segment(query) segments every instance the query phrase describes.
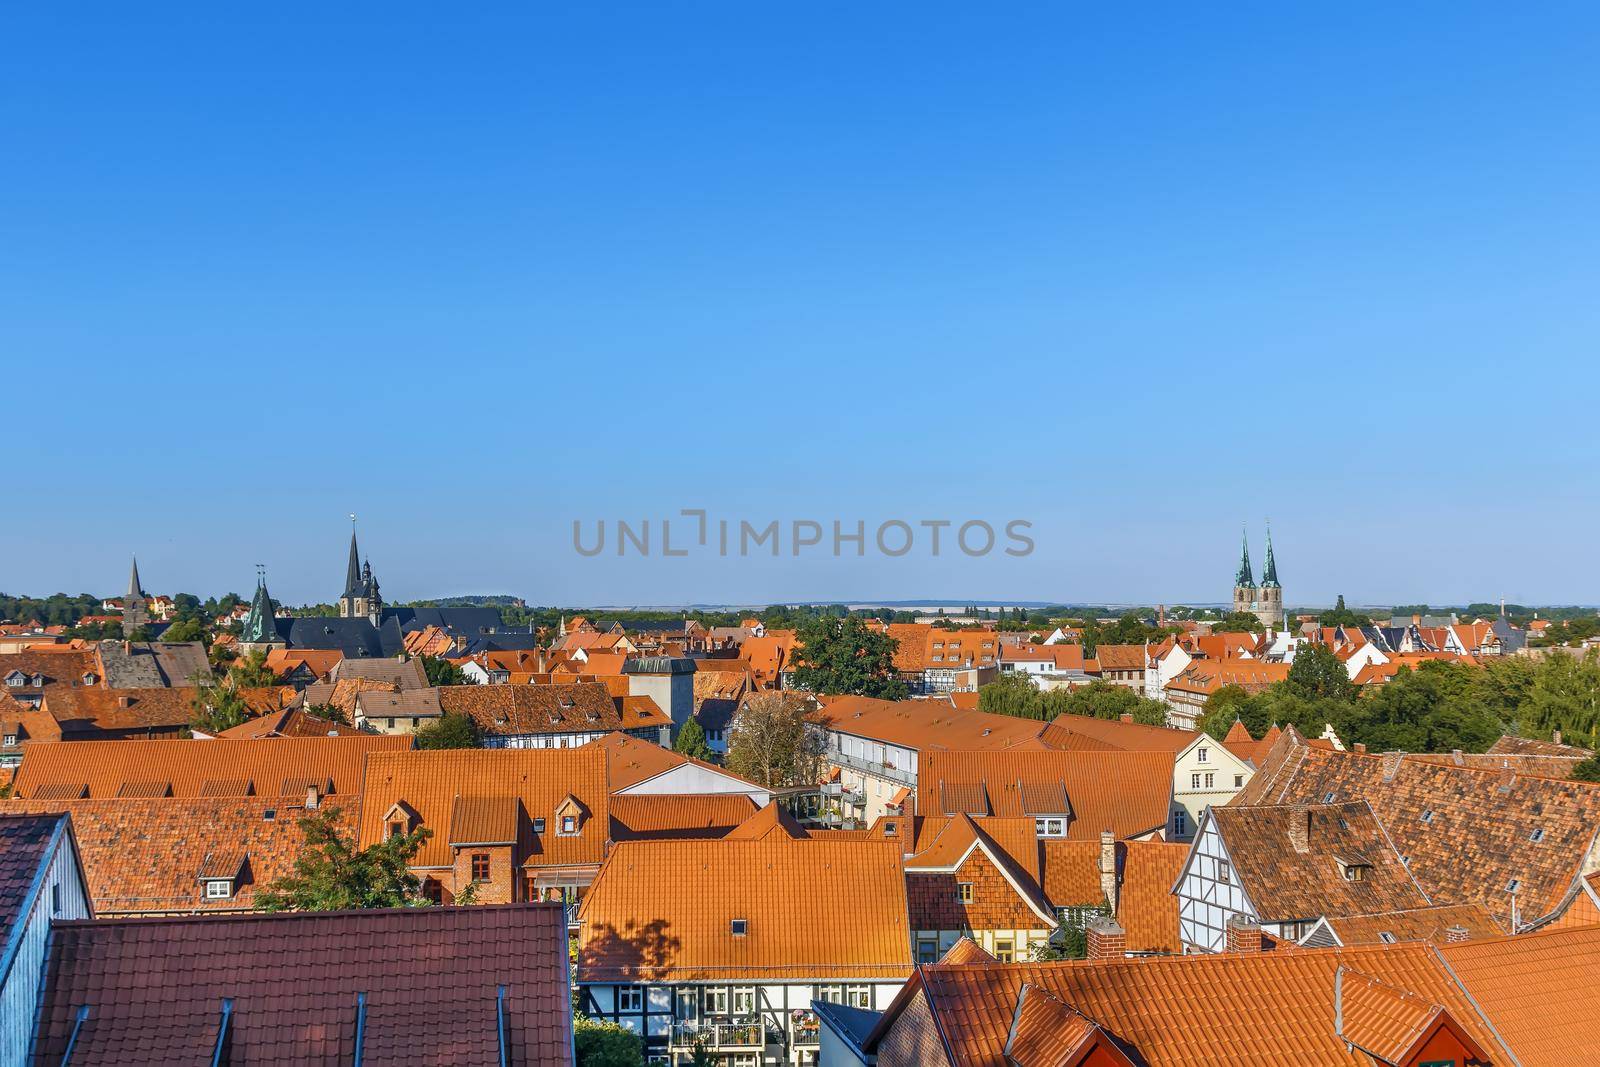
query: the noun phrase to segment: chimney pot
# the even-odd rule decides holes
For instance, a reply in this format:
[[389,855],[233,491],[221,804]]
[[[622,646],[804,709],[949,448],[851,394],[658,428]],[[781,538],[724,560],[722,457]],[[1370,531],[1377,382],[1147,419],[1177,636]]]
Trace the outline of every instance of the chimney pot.
[[1124,929],[1109,915],[1096,920],[1086,931],[1086,958],[1091,961],[1102,961],[1125,958],[1126,953],[1126,937]]
[[1291,845],[1297,853],[1303,854],[1309,851],[1309,838],[1311,819],[1310,807],[1305,804],[1295,804],[1291,810],[1288,828],[1288,835]]
[[1261,930],[1259,924],[1253,917],[1242,914],[1236,914],[1227,919],[1225,937],[1225,951],[1230,954],[1245,954],[1261,952],[1263,947]]

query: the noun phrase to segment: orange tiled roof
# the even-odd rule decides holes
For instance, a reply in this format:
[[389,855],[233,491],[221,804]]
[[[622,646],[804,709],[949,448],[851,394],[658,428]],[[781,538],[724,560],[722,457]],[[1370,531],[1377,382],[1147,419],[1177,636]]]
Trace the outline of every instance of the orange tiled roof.
[[[1125,931],[1127,951],[1145,953],[1181,953],[1178,898],[1171,893],[1190,850],[1187,844],[1158,841],[1120,841],[1114,844],[1119,896],[1116,918]],[[1054,907],[1102,905],[1106,902],[1099,870],[1101,850],[1099,841],[1079,840],[1048,840],[1041,842],[1043,861],[1043,889]]]
[[1016,747],[1045,748],[1039,739],[1047,724],[1017,717],[956,709],[947,703],[919,700],[889,701],[851,695],[831,700],[814,715],[815,722],[830,729],[917,749],[1002,749]]
[[258,716],[217,735],[221,739],[246,739],[296,737],[353,736],[363,733],[354,727],[313,716],[303,708],[296,706]]
[[[776,834],[757,841],[626,841],[616,845],[589,891],[580,910],[578,979],[585,982],[643,980],[904,979],[911,971],[907,899],[898,843],[858,839],[806,840]],[[743,933],[736,932],[735,919],[744,921]]]
[[1437,949],[1525,1067],[1537,1067],[1600,1062],[1600,1028],[1595,1025],[1595,979],[1600,973],[1600,926],[1445,945]]
[[930,815],[956,813],[946,802],[947,785],[959,792],[981,789],[984,814],[1000,817],[1031,817],[1055,813],[1040,809],[1024,793],[1023,784],[1063,787],[1072,813],[1067,835],[1073,839],[1096,838],[1102,830],[1111,830],[1119,839],[1137,836],[1165,827],[1170,811],[1173,782],[1173,755],[1169,752],[1045,751],[976,752],[923,751],[919,762],[917,812]]
[[[286,782],[310,779],[331,781],[334,796],[359,796],[364,764],[368,754],[410,748],[411,737],[363,735],[332,738],[282,738],[269,745],[250,740],[149,740],[87,741],[30,747],[17,774],[15,795],[29,799],[48,789],[87,789],[89,798],[113,798],[126,782],[166,781],[175,797],[197,797],[208,782],[219,779],[249,779],[257,796],[283,797]],[[304,787],[296,791],[303,800]]]
[[1339,944],[1348,945],[1391,943],[1397,941],[1420,940],[1445,943],[1449,927],[1455,926],[1465,930],[1469,938],[1494,937],[1506,932],[1480,903],[1455,905],[1435,905],[1405,910],[1329,917],[1325,920]]
[[1110,748],[1127,751],[1156,751],[1179,752],[1201,736],[1199,731],[1177,729],[1077,715],[1059,715],[1041,735],[1046,743],[1058,748],[1081,747],[1070,739],[1075,735],[1095,740]]
[[744,779],[721,767],[685,756],[663,746],[618,732],[614,732],[589,743],[586,747],[593,747],[606,754],[609,789],[614,792],[625,790],[686,764],[693,764],[732,781],[747,784],[752,790],[761,789],[757,784]]
[[[65,801],[16,801],[0,803],[0,811],[69,811],[95,913],[100,916],[182,912],[250,910],[257,891],[290,871],[305,839],[298,823],[306,813],[303,794],[296,798],[265,795],[210,798],[120,799]],[[201,873],[222,877],[242,871],[232,898],[207,898]],[[325,807],[339,812],[336,822],[353,840],[356,820],[354,797],[345,802],[327,801]]]
[[1167,689],[1208,695],[1225,686],[1237,685],[1249,692],[1262,690],[1287,679],[1290,665],[1251,659],[1228,659],[1224,660],[1196,660],[1168,683]]
[[1509,919],[1514,894],[1522,921],[1537,922],[1556,916],[1568,904],[1600,827],[1600,785],[1406,759],[1402,753],[1364,754],[1308,746],[1295,730],[1286,730],[1234,804],[1281,803],[1366,800],[1432,903],[1483,903],[1500,923]]
[[[42,707],[56,719],[66,737],[83,734],[134,732],[142,730],[187,727],[194,715],[193,703],[198,690],[188,687],[159,687],[128,689],[51,687],[44,695]],[[296,696],[292,689],[276,687],[243,688],[237,692],[253,713],[260,714],[281,708]]]
[[[565,749],[476,749],[376,752],[367,760],[359,837],[363,847],[384,839],[386,814],[399,802],[417,814],[419,825],[434,831],[419,852],[413,865],[418,868],[442,868],[452,866],[451,841],[459,839],[452,823],[458,798],[472,797],[519,803],[517,851],[513,861],[525,867],[599,864],[610,829],[604,751],[592,745]],[[575,835],[557,834],[556,810],[570,794],[589,812]],[[532,822],[545,819],[544,832],[539,832]]]
[[452,686],[438,688],[439,704],[444,711],[469,714],[487,734],[502,735],[609,731],[670,724],[669,716],[647,698],[624,698],[620,708],[605,685],[595,682],[539,686],[506,685]]
[[660,838],[721,838],[759,811],[755,802],[747,793],[721,793],[716,794],[650,795],[614,795],[609,799],[612,835],[615,841]]
[[[940,1023],[954,1062],[966,1067],[1008,1067],[1004,1053],[1023,988],[1039,987],[1116,1036],[1119,1044],[1153,1067],[1211,1064],[1306,1064],[1370,1067],[1372,1060],[1339,1034],[1338,1002],[1342,974],[1353,972],[1442,1008],[1473,1048],[1490,1051],[1498,1064],[1505,1051],[1466,994],[1441,964],[1433,946],[1410,943],[1390,946],[1063,963],[930,965],[921,968],[921,991]],[[1393,1031],[1364,1017],[1370,1006],[1352,1004],[1354,1021],[1377,1034]],[[902,1009],[916,999],[914,988],[895,1002]],[[892,1008],[877,1032],[895,1023],[898,1013]]]

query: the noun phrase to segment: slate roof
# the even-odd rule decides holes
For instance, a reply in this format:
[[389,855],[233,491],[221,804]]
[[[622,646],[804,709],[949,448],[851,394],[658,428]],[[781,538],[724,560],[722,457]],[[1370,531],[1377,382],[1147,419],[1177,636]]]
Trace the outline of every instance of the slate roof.
[[[250,910],[256,891],[290,871],[305,839],[298,823],[306,813],[304,798],[232,795],[209,798],[128,799],[0,802],[0,811],[70,812],[93,908],[98,915]],[[207,898],[200,877],[204,869],[217,867],[224,853],[233,856],[233,871],[244,870],[233,897],[226,899]],[[326,808],[338,810],[337,822],[353,840],[356,820],[355,804],[327,801]]]
[[980,785],[987,797],[988,814],[1003,818],[1045,813],[1025,810],[1023,784],[1063,784],[1071,810],[1068,838],[1097,838],[1102,830],[1112,830],[1118,838],[1132,837],[1165,827],[1170,812],[1174,760],[1171,752],[1065,751],[1043,749],[1035,751],[983,752],[923,751],[919,762],[917,812],[928,815],[957,814],[946,803],[947,785],[963,796]]
[[11,948],[20,933],[16,926],[33,890],[42,867],[50,858],[52,845],[58,832],[65,832],[63,816],[50,813],[14,813],[6,810],[0,816],[0,960],[9,960]]
[[1401,753],[1363,754],[1308,746],[1292,728],[1277,741],[1258,772],[1232,804],[1366,801],[1432,903],[1483,903],[1500,923],[1509,921],[1514,893],[1521,922],[1534,923],[1556,916],[1571,901],[1600,827],[1600,785],[1410,760]]
[[97,643],[97,652],[103,668],[104,684],[114,688],[144,688],[191,685],[197,673],[205,680],[213,678],[204,645],[200,642],[130,642],[107,640]]
[[338,650],[347,658],[374,658],[398,656],[404,650],[404,639],[397,621],[391,618],[385,620],[377,628],[366,618],[316,617],[275,618],[274,622],[279,638],[292,649]]
[[[581,905],[578,968],[580,982],[655,980],[904,979],[911,971],[907,896],[898,843],[858,839],[810,840],[774,833],[759,840],[629,841],[617,843]],[[733,920],[744,920],[744,931],[736,934]]]
[[[81,1005],[90,1008],[71,1051],[73,1065],[211,1063],[225,998],[231,1000],[227,1060],[232,1063],[338,1065],[355,1063],[358,1017],[362,1028],[361,1062],[376,1067],[409,1064],[497,1067],[502,1063],[572,1064],[566,916],[558,904],[513,905],[58,923],[49,948],[34,1063],[59,1064]],[[508,1047],[502,1060],[497,1013],[503,986]],[[358,1013],[358,994],[364,994],[365,1015]]]
[[175,797],[198,797],[207,782],[225,778],[250,780],[257,796],[283,796],[286,782],[318,779],[331,783],[334,796],[358,796],[367,753],[410,748],[412,741],[408,736],[365,735],[333,738],[281,738],[268,743],[254,740],[150,740],[88,741],[30,747],[17,775],[14,792],[18,798],[37,798],[47,790],[57,793],[87,789],[89,798],[114,798],[126,782],[167,781]]
[[474,636],[493,633],[505,627],[500,611],[492,607],[385,607],[381,617],[386,624],[392,619],[405,631],[433,626],[455,635]]

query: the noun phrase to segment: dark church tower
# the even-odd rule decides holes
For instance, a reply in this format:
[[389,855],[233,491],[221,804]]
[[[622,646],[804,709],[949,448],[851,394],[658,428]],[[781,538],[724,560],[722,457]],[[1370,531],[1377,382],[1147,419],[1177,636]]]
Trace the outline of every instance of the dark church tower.
[[130,636],[136,631],[148,625],[150,621],[147,596],[142,589],[135,556],[132,563],[128,590],[125,595],[122,622],[122,630],[125,637]]
[[340,618],[367,618],[375,627],[381,623],[382,603],[378,584],[372,573],[369,561],[363,565],[360,558],[355,532],[352,528],[345,591],[339,599]]

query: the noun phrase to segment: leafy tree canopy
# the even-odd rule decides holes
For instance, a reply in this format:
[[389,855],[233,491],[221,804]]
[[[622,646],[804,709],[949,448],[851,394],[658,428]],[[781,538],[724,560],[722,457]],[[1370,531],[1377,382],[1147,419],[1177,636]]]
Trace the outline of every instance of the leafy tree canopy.
[[695,719],[689,718],[680,729],[673,747],[679,754],[704,761],[710,761],[714,755],[707,742],[704,730]]
[[415,734],[415,742],[418,749],[438,750],[443,749],[463,749],[480,747],[483,732],[474,718],[466,713],[446,711],[437,719],[420,727]]
[[301,818],[300,825],[304,840],[291,872],[265,887],[256,897],[257,906],[264,911],[315,911],[428,905],[428,900],[420,893],[420,881],[407,868],[432,832],[424,827],[411,833],[394,836],[359,850],[353,836],[341,830],[338,808],[324,807]]
[[897,642],[886,634],[869,629],[858,616],[817,618],[801,627],[797,636],[802,646],[795,649],[795,680],[800,689],[836,695],[858,695],[891,700],[905,699],[908,689],[896,672],[893,661]]

